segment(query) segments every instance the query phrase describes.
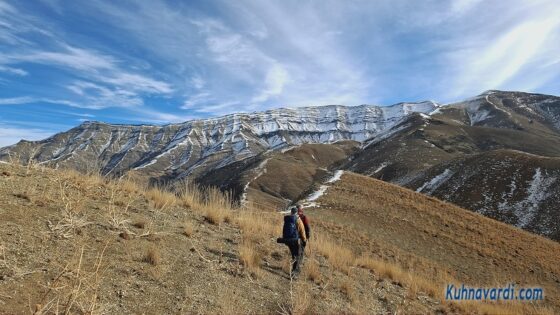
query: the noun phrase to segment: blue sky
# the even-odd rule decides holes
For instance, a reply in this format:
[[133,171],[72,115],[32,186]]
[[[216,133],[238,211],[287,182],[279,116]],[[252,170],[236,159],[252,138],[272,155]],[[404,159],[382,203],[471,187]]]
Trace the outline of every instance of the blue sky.
[[429,99],[445,103],[472,96],[489,89],[521,90],[560,95],[560,6],[556,0],[506,1],[459,0],[453,1],[353,1],[331,0],[177,1],[154,0],[144,1],[68,1],[56,0],[0,1],[0,146],[11,144],[21,139],[36,140],[70,128],[85,120],[97,120],[115,123],[149,123],[162,124],[243,111],[248,112],[286,106],[388,104]]

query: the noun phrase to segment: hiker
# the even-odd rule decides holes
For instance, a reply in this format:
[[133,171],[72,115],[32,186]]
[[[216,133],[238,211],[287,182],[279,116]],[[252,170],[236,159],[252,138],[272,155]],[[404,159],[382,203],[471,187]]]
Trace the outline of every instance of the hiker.
[[303,223],[297,214],[297,207],[292,207],[289,215],[284,216],[284,221],[282,242],[287,245],[290,251],[293,263],[292,264],[292,277],[296,277],[300,270],[301,255],[300,254],[301,249],[299,241],[301,238],[302,242],[307,242],[307,239]]
[[306,237],[306,241],[301,240],[301,251],[300,253],[301,257],[301,261],[303,261],[303,259],[305,248],[308,240],[309,241],[311,237],[311,235],[309,221],[307,217],[303,212],[303,206],[300,204],[297,205],[298,216],[301,220],[304,226],[305,233]]

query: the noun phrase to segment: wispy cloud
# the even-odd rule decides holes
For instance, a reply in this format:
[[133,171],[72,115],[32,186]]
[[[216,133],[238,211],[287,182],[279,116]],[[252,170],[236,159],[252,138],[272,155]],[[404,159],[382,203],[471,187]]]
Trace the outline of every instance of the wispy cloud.
[[11,145],[16,143],[23,139],[31,141],[41,140],[53,135],[55,132],[36,128],[17,128],[1,125],[0,126],[0,147]]
[[20,76],[24,76],[28,75],[28,72],[22,69],[4,66],[0,65],[0,72],[2,72],[6,73]]

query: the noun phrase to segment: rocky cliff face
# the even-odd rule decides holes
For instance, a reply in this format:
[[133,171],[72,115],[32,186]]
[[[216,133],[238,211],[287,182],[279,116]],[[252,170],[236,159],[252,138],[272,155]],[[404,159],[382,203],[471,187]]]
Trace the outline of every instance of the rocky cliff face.
[[365,105],[353,107],[341,106],[328,106],[270,110],[265,112],[246,114],[234,114],[212,119],[197,120],[163,126],[135,125],[113,125],[97,122],[87,122],[77,127],[44,140],[35,142],[23,141],[15,145],[0,150],[0,160],[6,160],[13,156],[25,161],[32,159],[40,163],[68,166],[84,170],[99,169],[105,174],[120,174],[130,170],[136,170],[154,177],[181,178],[191,175],[198,176],[211,170],[219,168],[269,150],[280,150],[287,147],[307,143],[331,143],[342,140],[364,141],[391,127],[404,117],[415,112],[427,113],[436,109],[438,105],[432,102],[402,103],[387,107],[371,106]]

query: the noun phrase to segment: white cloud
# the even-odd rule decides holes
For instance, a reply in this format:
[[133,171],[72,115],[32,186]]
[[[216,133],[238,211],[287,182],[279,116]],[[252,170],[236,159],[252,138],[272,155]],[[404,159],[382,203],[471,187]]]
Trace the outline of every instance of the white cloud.
[[0,98],[0,105],[19,105],[37,103],[47,103],[63,105],[74,107],[82,108],[86,107],[74,102],[67,100],[46,98],[30,96],[20,96],[22,97],[4,98]]
[[0,72],[4,72],[10,74],[21,76],[25,76],[28,75],[28,72],[22,69],[10,67],[8,67],[0,65]]
[[263,91],[251,100],[258,103],[266,101],[270,98],[276,96],[280,95],[283,91],[284,87],[289,80],[289,75],[286,69],[282,66],[278,64],[274,64],[268,71],[265,78],[265,87]]
[[67,89],[84,98],[81,107],[95,109],[100,109],[110,107],[135,107],[142,106],[144,103],[142,98],[135,92],[115,86],[108,87],[90,82],[82,81],[76,81],[66,87]]
[[191,78],[191,83],[193,87],[199,90],[203,88],[206,84],[206,82],[202,77],[198,76],[195,76]]
[[64,44],[62,51],[41,51],[33,50],[27,53],[20,53],[16,55],[5,55],[0,57],[5,60],[12,63],[28,62],[31,63],[38,63],[50,65],[57,65],[84,71],[97,71],[114,69],[116,65],[116,60],[110,56],[101,54],[96,52],[71,46]]
[[[443,96],[455,99],[465,97],[489,89],[508,89],[515,88],[526,89],[537,88],[554,76],[545,69],[541,70],[541,75],[524,76],[523,73],[532,73],[532,69],[545,65],[554,66],[553,60],[557,58],[558,52],[557,42],[560,34],[560,21],[557,17],[560,13],[559,9],[536,8],[525,8],[523,14],[515,17],[520,19],[513,25],[487,25],[487,32],[469,33],[459,41],[451,42],[447,48],[449,50],[446,68],[450,69],[447,74],[452,80],[446,79],[442,84],[449,92]],[[488,38],[489,34],[499,34],[493,38]]]
[[49,137],[55,133],[47,130],[37,129],[26,129],[22,128],[10,127],[0,125],[0,147],[2,147],[14,144],[23,139],[31,141],[41,140]]
[[188,97],[187,99],[181,107],[183,109],[196,109],[197,106],[203,105],[208,102],[214,100],[209,92],[203,91],[204,92],[200,92]]

